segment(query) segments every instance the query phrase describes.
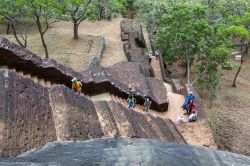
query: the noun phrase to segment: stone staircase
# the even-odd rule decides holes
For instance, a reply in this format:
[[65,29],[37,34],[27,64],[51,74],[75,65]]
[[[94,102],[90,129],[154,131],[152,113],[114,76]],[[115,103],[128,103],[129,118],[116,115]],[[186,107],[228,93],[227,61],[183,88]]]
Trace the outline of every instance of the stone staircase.
[[4,109],[5,99],[5,85],[4,74],[3,76],[4,72],[0,72],[1,76],[0,74],[0,110]]
[[48,88],[54,85],[55,85],[57,84],[50,81],[46,80],[45,80],[41,78],[38,78],[38,76],[31,75],[30,73],[25,73],[22,71],[18,71],[14,68],[10,68],[7,66],[0,66],[0,71],[1,69],[8,70],[14,72],[20,76],[26,78],[32,79],[35,83],[44,87],[48,87]]
[[[57,84],[47,80],[45,80],[29,73],[25,73],[22,71],[18,71],[14,68],[10,68],[7,66],[0,66],[0,70],[7,70],[13,72],[22,77],[27,78],[28,78],[34,81],[34,83],[42,86],[45,87],[49,88]],[[112,94],[110,94],[106,101],[111,101],[111,100],[117,103],[119,103],[123,106],[127,108],[128,107],[127,100],[125,99]],[[138,103],[134,108],[131,108],[131,110],[133,110],[137,112],[143,113],[144,114],[149,113],[155,116],[156,113],[157,115],[156,111],[149,109],[148,112],[144,111],[144,106]],[[103,97],[99,100],[100,97],[92,96],[88,95],[90,94],[85,94],[81,93],[81,96],[83,96],[89,99],[90,100],[96,101],[101,101]],[[0,93],[2,93],[1,86],[0,88]],[[4,84],[3,85],[4,87]]]

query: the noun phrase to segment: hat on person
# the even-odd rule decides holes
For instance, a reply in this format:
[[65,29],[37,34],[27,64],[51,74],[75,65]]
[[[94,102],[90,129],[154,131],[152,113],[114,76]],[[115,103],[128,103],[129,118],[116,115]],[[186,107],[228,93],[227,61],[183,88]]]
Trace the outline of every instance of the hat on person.
[[72,82],[76,82],[77,80],[77,78],[74,78],[70,81]]

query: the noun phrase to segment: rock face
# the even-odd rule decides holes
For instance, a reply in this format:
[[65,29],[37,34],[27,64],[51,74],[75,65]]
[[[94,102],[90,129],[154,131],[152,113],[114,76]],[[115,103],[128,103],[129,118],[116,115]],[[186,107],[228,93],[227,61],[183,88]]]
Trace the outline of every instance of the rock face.
[[[155,110],[162,111],[166,111],[168,106],[167,93],[158,93],[147,85],[147,77],[149,75],[144,73],[145,69],[141,64],[129,62],[123,62],[119,63],[107,68],[99,67],[87,70],[82,73],[75,72],[73,69],[64,66],[60,64],[53,60],[49,60],[47,59],[43,60],[39,57],[25,49],[18,46],[10,42],[6,39],[0,37],[0,66],[7,66],[11,69],[14,68],[18,71],[21,71],[25,73],[28,73],[32,76],[36,76],[45,80],[46,81],[50,81],[53,83],[66,85],[67,87],[71,87],[71,80],[74,76],[78,78],[83,82],[83,87],[82,89],[85,94],[93,95],[102,93],[107,92],[118,95],[118,96],[123,98],[127,98],[129,91],[129,83],[136,88],[138,92],[137,96],[139,101],[143,102],[143,96],[146,94],[150,96],[153,101],[152,106]],[[163,81],[159,81],[158,86],[164,87]],[[140,78],[139,82],[136,78]],[[123,71],[126,69],[128,71]]]
[[48,88],[37,84],[30,78],[25,78],[12,71],[0,69],[0,99],[1,104],[0,117],[0,146],[1,148],[0,155],[4,157],[11,156],[16,156],[28,150],[42,146],[49,142],[58,140],[61,141],[82,141],[97,138],[122,136],[129,137],[146,138],[166,140],[178,143],[186,143],[182,136],[176,128],[171,120],[166,119],[156,118],[148,114],[143,114],[129,110],[118,103],[105,101],[98,101],[94,103],[82,95],[76,94],[64,85],[57,85]]
[[200,148],[189,145],[180,145],[162,141],[141,139],[120,138],[116,139],[100,139],[84,142],[59,142],[49,143],[42,148],[35,151],[29,152],[19,157],[14,158],[0,159],[0,166],[14,165],[22,166],[31,165],[37,166],[46,165],[55,165],[66,166],[70,165],[79,166],[86,166],[101,165],[105,166],[118,165],[124,166],[125,165],[131,166],[140,165],[152,165],[161,166],[161,165],[174,166],[232,166],[230,165],[245,166],[250,165],[250,157],[227,152],[210,150],[205,148]]
[[146,50],[146,46],[145,41],[143,36],[143,32],[140,26],[135,25],[133,19],[125,19],[121,21],[121,37],[122,41],[126,41],[124,44],[124,50],[127,57],[128,61],[133,62],[139,63],[141,69],[145,75],[145,76],[150,77],[148,76],[153,76],[153,71],[150,65],[149,59],[147,55],[145,54]]

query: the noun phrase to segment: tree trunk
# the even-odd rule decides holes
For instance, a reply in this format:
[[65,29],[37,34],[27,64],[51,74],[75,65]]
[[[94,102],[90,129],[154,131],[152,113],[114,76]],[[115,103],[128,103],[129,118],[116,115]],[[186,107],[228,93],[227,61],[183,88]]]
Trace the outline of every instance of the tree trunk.
[[13,23],[9,26],[11,26],[14,36],[16,40],[21,47],[26,48],[26,44],[28,42],[24,41],[25,43],[23,44],[19,39],[16,32],[15,25],[14,27]]
[[45,42],[44,36],[45,32],[42,31],[42,25],[41,27],[40,17],[38,16],[36,16],[36,21],[40,35],[42,42],[42,44],[45,50],[45,57],[48,58],[49,58],[49,56],[47,46]]
[[187,77],[188,69],[187,59],[185,65],[185,70],[184,77]]
[[[239,74],[241,70],[243,63],[244,62],[243,57],[248,54],[249,48],[250,46],[248,42],[248,47],[247,45],[246,49],[244,53],[242,53],[241,59],[241,63],[236,74],[233,82],[232,87],[236,87],[236,81]],[[242,51],[243,49],[243,45],[241,49]]]
[[10,23],[7,23],[7,27],[6,34],[9,34],[10,32]]
[[48,58],[49,58],[49,56],[47,46],[45,42],[44,35],[43,33],[40,33],[43,46],[45,50],[45,57]]
[[79,25],[75,20],[74,22],[74,39],[78,39],[79,38],[78,35],[78,29]]
[[239,74],[240,73],[243,62],[242,58],[243,60],[243,55],[241,58],[241,65],[240,65],[236,74],[233,82],[232,87],[236,87],[236,81]]
[[102,11],[101,7],[98,11],[98,20],[100,21],[102,17]]
[[216,97],[216,88],[213,88],[212,92],[210,96],[210,99],[209,108],[212,108],[214,98]]
[[190,83],[190,61],[188,55],[187,57],[187,79],[189,85]]

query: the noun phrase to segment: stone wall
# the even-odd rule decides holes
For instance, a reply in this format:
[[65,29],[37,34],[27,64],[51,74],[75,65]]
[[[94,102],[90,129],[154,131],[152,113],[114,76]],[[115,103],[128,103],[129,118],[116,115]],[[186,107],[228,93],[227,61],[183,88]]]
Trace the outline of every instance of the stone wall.
[[143,72],[145,76],[150,77],[148,76],[153,76],[153,71],[150,65],[148,55],[146,55],[146,44],[143,35],[142,28],[139,26],[135,24],[133,19],[125,19],[121,21],[121,40],[125,42],[123,46],[124,47],[124,51],[127,57],[128,61],[132,62],[139,63]]

